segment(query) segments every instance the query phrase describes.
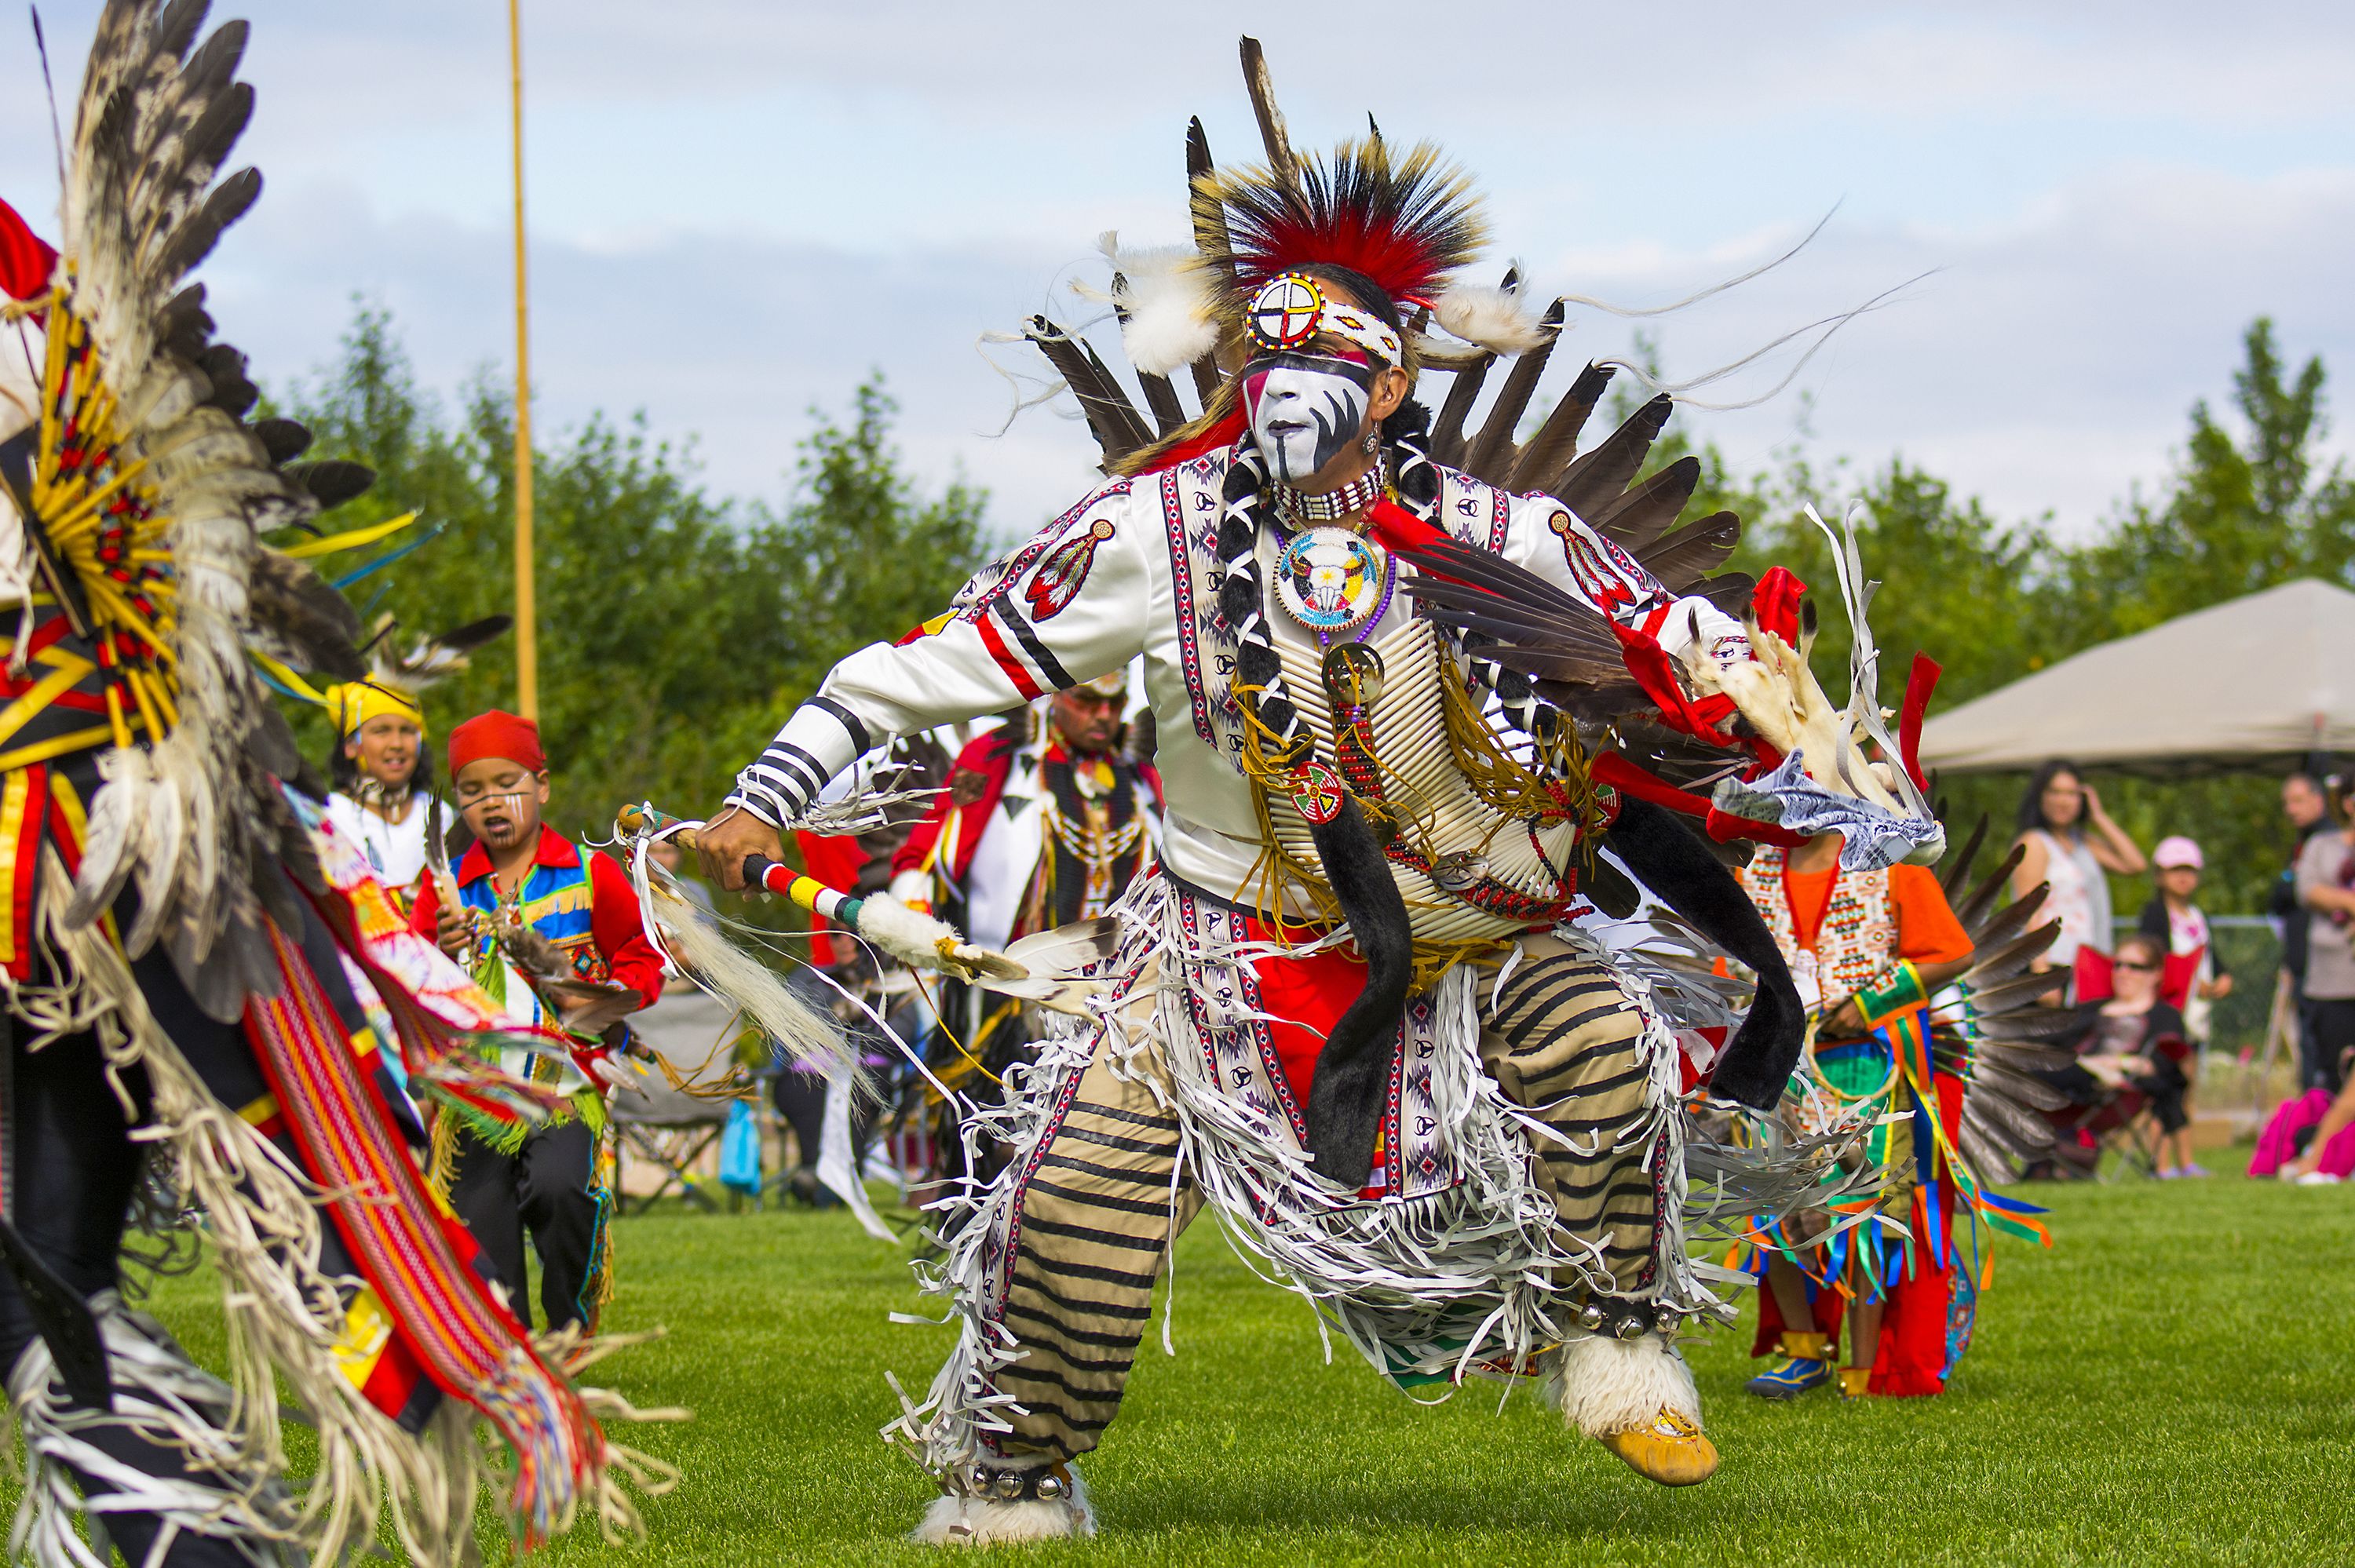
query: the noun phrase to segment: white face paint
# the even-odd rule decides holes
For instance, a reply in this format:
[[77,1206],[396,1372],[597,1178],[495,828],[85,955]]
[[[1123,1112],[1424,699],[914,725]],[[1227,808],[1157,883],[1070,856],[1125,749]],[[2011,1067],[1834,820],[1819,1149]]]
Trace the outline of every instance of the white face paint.
[[1359,437],[1370,399],[1372,367],[1333,357],[1284,355],[1255,362],[1244,371],[1244,397],[1251,429],[1272,474],[1282,482],[1297,486],[1310,480]]

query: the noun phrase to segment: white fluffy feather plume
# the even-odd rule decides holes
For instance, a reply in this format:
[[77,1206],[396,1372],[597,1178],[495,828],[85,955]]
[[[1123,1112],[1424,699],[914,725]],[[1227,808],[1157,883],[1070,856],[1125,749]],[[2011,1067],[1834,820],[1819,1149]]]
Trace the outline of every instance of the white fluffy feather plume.
[[1105,231],[1098,245],[1114,268],[1114,281],[1109,299],[1123,314],[1123,343],[1132,365],[1141,372],[1167,376],[1210,355],[1218,343],[1219,328],[1210,279],[1195,249],[1186,246],[1121,248],[1116,231]]
[[1544,344],[1550,334],[1539,317],[1529,311],[1520,289],[1459,283],[1448,289],[1434,303],[1433,313],[1438,324],[1455,337],[1504,355],[1519,355]]

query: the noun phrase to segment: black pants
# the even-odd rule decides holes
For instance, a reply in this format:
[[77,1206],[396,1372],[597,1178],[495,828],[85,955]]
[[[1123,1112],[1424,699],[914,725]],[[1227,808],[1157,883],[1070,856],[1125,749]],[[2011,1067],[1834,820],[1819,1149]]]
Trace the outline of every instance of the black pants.
[[596,1178],[594,1137],[586,1125],[575,1119],[529,1131],[517,1153],[497,1151],[464,1128],[458,1132],[450,1200],[502,1282],[508,1286],[510,1308],[527,1330],[532,1324],[524,1248],[527,1229],[540,1266],[542,1308],[550,1330],[574,1323],[594,1329],[594,1304],[590,1298],[602,1250],[611,1198]]
[[[772,1090],[774,1105],[795,1136],[798,1170],[814,1175],[821,1150],[828,1081],[823,1073],[790,1066],[777,1075]],[[866,1158],[872,1144],[881,1105],[868,1087],[861,1085],[853,1086],[849,1119],[854,1169],[863,1173]],[[818,1188],[812,1201],[824,1208],[837,1202],[831,1194]]]
[[2340,1064],[2343,1054],[2355,1044],[2355,999],[2307,999],[2301,1007],[2302,1040],[2301,1085],[2302,1088],[2324,1087],[2336,1093],[2343,1082]]
[[[2190,1084],[2181,1064],[2168,1056],[2154,1057],[2152,1073],[2134,1076],[2126,1081],[2145,1097],[2153,1116],[2164,1133],[2178,1133],[2188,1125],[2189,1116],[2185,1102]],[[2109,1092],[2105,1085],[2084,1067],[2073,1065],[2064,1068],[2042,1070],[2032,1075],[2068,1096],[2073,1104],[2089,1107],[2100,1104]]]
[[[21,1022],[9,1019],[10,1117],[5,1150],[11,1215],[22,1237],[71,1287],[86,1296],[118,1286],[120,1248],[144,1153],[128,1137],[132,1125],[105,1075],[98,1042],[89,1033],[63,1037],[34,1052],[23,1048]],[[246,1079],[252,1093],[230,1104],[248,1104],[265,1090],[240,1030],[208,1019],[197,1009],[158,950],[133,967],[152,1012],[207,1078]],[[186,1473],[176,1450],[145,1441],[122,1428],[100,1428],[87,1435],[94,1446],[144,1474],[170,1478]],[[13,1368],[36,1334],[32,1315],[12,1274],[0,1268],[0,1374]],[[230,1542],[182,1532],[164,1561],[176,1568],[241,1564],[248,1561]],[[142,1562],[162,1526],[153,1514],[110,1512],[104,1527],[131,1563]],[[147,1116],[147,1088],[144,1074],[124,1075],[139,1122]],[[109,1489],[102,1481],[82,1476],[83,1491],[96,1496]]]

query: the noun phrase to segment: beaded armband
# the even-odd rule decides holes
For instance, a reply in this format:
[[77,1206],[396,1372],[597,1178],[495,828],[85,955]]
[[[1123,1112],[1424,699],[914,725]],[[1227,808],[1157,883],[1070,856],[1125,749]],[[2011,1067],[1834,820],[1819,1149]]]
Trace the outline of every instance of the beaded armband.
[[1919,971],[1911,961],[1900,961],[1896,970],[1881,987],[1857,991],[1853,1000],[1869,1026],[1875,1026],[1892,1015],[1928,1000]]

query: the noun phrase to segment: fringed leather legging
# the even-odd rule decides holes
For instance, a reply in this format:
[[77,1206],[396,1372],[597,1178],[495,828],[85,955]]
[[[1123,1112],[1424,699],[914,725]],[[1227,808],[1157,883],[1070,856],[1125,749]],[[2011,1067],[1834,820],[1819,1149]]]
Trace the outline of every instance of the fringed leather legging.
[[[1170,1178],[1178,1152],[1178,1122],[1145,1081],[1115,1075],[1101,1045],[1024,1174],[1008,1235],[1008,1288],[996,1318],[1025,1352],[996,1373],[996,1388],[1019,1402],[998,1451],[1070,1458],[1092,1451],[1116,1414],[1127,1376],[1151,1316],[1151,1297],[1165,1250],[1199,1205],[1191,1183],[1181,1179],[1173,1223]],[[1550,937],[1530,937],[1502,987],[1482,984],[1482,1057],[1503,1093],[1559,1135],[1532,1152],[1565,1231],[1587,1250],[1596,1247],[1617,1291],[1646,1290],[1657,1276],[1668,1140],[1657,1129],[1640,1045],[1643,1020],[1607,970]]]

